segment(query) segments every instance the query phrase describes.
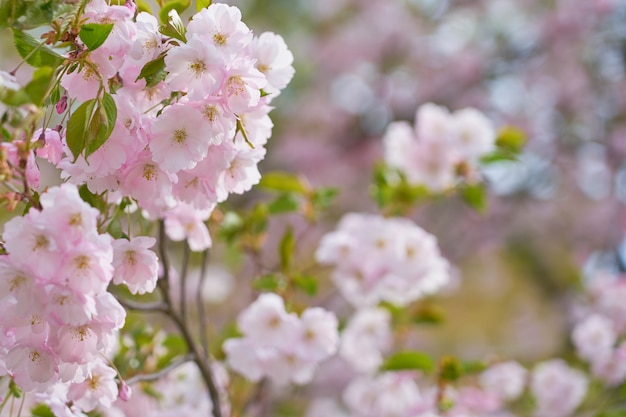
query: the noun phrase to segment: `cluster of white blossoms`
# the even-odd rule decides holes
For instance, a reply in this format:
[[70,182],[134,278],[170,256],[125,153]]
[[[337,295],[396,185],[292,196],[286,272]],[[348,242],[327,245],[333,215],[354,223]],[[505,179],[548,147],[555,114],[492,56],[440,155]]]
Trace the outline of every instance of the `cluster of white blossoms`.
[[449,282],[450,278],[449,263],[441,256],[435,237],[417,226],[411,220],[398,218],[385,218],[377,215],[353,213],[349,213],[342,218],[336,230],[324,236],[315,255],[319,263],[335,265],[332,277],[344,297],[355,306],[372,306],[384,300],[402,307],[426,295],[433,294]]
[[495,150],[496,132],[490,120],[477,110],[472,108],[463,109],[451,114],[447,109],[428,102],[417,109],[415,127],[404,121],[393,122],[389,125],[383,139],[385,156],[385,162],[390,166],[399,169],[406,177],[410,184],[423,185],[434,191],[444,191],[453,187],[457,184],[460,171],[466,178],[473,179],[477,176],[477,164],[480,158]]
[[610,386],[616,386],[626,380],[626,343],[622,339],[626,331],[626,309],[623,301],[626,294],[626,283],[620,278],[601,276],[594,281],[590,290],[593,303],[587,307],[584,316],[575,325],[572,332],[572,340],[579,357],[589,363],[591,374]]
[[242,338],[229,339],[224,342],[223,349],[227,356],[227,362],[231,368],[251,381],[258,381],[265,376],[280,385],[289,382],[302,384],[310,382],[319,363],[336,353],[339,341],[337,317],[332,313],[317,307],[306,309],[299,317],[295,314],[286,312],[283,299],[275,294],[267,293],[262,295],[239,315],[237,324],[243,334]]
[[[153,392],[147,392],[143,390],[140,384],[135,384],[131,397],[123,399],[122,396],[109,407],[101,410],[103,417],[169,417],[192,416],[212,416],[213,406],[209,395],[205,388],[198,368],[195,363],[188,362],[156,380],[152,387]],[[220,396],[221,414],[226,417],[231,415],[230,405],[227,391],[229,380],[227,370],[218,362],[214,362],[211,367]],[[153,395],[156,391],[160,395]]]
[[388,310],[376,307],[374,308],[365,308],[357,310],[341,333],[341,341],[339,354],[355,371],[364,373],[375,372],[383,362],[383,354],[389,350],[392,344],[391,315]]
[[562,359],[553,359],[548,361],[538,364],[533,371],[530,386],[531,391],[537,403],[537,408],[535,414],[536,417],[565,417],[570,416],[573,412],[582,402],[587,391],[588,383],[587,379],[581,371],[571,368]]
[[[65,183],[41,195],[41,211],[32,207],[26,216],[13,218],[6,223],[2,237],[7,254],[0,256],[0,346],[0,374],[9,374],[24,391],[37,391],[59,414],[70,405],[86,412],[100,406],[108,407],[117,397],[118,389],[115,380],[117,373],[104,360],[116,346],[118,330],[124,325],[126,311],[106,288],[114,280],[134,286],[139,290],[149,284],[137,282],[143,277],[147,280],[156,280],[156,254],[147,261],[142,259],[145,247],[151,242],[140,242],[140,250],[136,252],[132,243],[126,246],[114,242],[109,235],[97,233],[98,211],[82,201],[75,186]],[[136,269],[124,269],[132,255],[136,261],[132,265],[147,264],[149,270],[134,276]]]
[[[76,184],[86,184],[93,193],[107,192],[111,201],[123,196],[131,197],[154,217],[164,217],[168,211],[183,202],[198,210],[209,210],[233,193],[244,193],[260,180],[257,164],[265,157],[265,145],[271,135],[273,125],[268,115],[271,102],[293,77],[292,56],[281,36],[267,32],[256,37],[241,19],[240,9],[223,4],[213,4],[194,15],[186,27],[183,40],[170,38],[159,32],[159,24],[154,16],[143,12],[136,15],[133,2],[122,5],[109,5],[103,0],[92,0],[86,5],[84,15],[87,23],[113,23],[113,29],[104,43],[86,55],[87,65],[63,75],[61,84],[70,98],[80,102],[96,98],[103,89],[110,92],[117,108],[117,120],[111,135],[102,146],[86,158],[82,155],[73,155],[66,143],[65,130],[55,137],[50,130],[43,131],[46,147],[55,150],[48,159],[63,171],[63,177]],[[151,75],[165,74],[162,80],[139,77],[146,64],[158,66],[160,61],[163,70]],[[38,156],[47,157],[47,152],[38,152]]]
[[[328,415],[347,417],[488,417],[512,416],[505,411],[508,402],[518,399],[526,389],[529,372],[515,361],[494,363],[479,375],[476,379],[468,384],[434,385],[415,372],[407,371],[372,373],[355,377],[344,390],[342,397],[345,408],[340,407],[334,399],[322,398],[314,401],[307,412],[306,417],[324,417]],[[534,378],[541,382],[545,367],[541,366],[537,370],[538,376]],[[542,417],[543,405],[540,405],[536,415]],[[553,388],[558,392],[565,387],[557,385]],[[546,385],[545,390],[551,390]],[[547,397],[537,397],[541,400]],[[444,406],[446,411],[441,411]]]

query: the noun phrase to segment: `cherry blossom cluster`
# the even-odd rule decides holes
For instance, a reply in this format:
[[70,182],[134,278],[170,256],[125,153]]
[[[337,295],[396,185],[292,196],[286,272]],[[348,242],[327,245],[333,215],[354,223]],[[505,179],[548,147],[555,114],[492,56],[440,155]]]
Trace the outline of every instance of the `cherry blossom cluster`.
[[354,315],[350,318],[346,326],[341,333],[341,341],[339,354],[355,371],[364,373],[375,372],[383,362],[383,354],[389,350],[392,342],[391,315],[388,310],[377,307],[372,308],[363,308],[356,311]]
[[472,183],[477,179],[477,165],[481,157],[495,150],[496,133],[491,121],[476,109],[466,108],[451,114],[447,109],[431,103],[423,104],[417,111],[415,125],[411,126],[408,122],[402,121],[394,122],[389,125],[383,138],[385,157],[385,162],[390,166],[399,169],[406,177],[410,184],[423,185],[434,191],[444,191],[455,186],[461,173]]
[[553,359],[548,361],[540,363],[536,365],[532,375],[530,388],[537,404],[535,415],[537,417],[566,417],[571,415],[574,411],[582,402],[587,391],[588,381],[584,373],[579,370],[571,368],[566,362],[561,359]]
[[[117,120],[111,135],[102,146],[89,156],[75,155],[66,146],[61,161],[50,160],[63,170],[63,177],[76,184],[86,183],[93,193],[109,192],[110,198],[130,196],[152,215],[162,217],[163,213],[182,202],[201,210],[211,209],[217,202],[224,201],[230,193],[244,193],[261,178],[256,164],[265,157],[264,146],[270,136],[273,125],[268,115],[271,101],[289,82],[293,74],[293,56],[280,36],[267,31],[256,38],[242,20],[239,8],[215,3],[193,15],[181,40],[161,35],[156,17],[143,12],[136,15],[133,2],[120,6],[107,4],[104,0],[92,0],[87,5],[83,16],[87,23],[114,23],[113,28],[104,44],[85,55],[85,66],[63,75],[61,83],[70,99],[84,101],[95,98],[103,89],[111,93],[117,108]],[[160,63],[164,67],[150,76],[142,76],[142,68]]]
[[606,275],[598,277],[591,285],[590,292],[592,303],[585,307],[584,313],[575,325],[572,332],[572,340],[576,349],[578,356],[589,363],[591,375],[610,386],[620,385],[626,378],[626,342],[617,343],[626,332],[626,309],[623,301],[626,294],[626,282],[622,279]]
[[420,228],[408,219],[394,218],[385,218],[377,215],[353,213],[349,213],[342,218],[336,230],[324,236],[316,253],[316,258],[320,263],[335,265],[333,280],[345,298],[355,306],[368,306],[375,305],[381,301],[387,301],[397,305],[404,306],[426,295],[433,294],[449,282],[450,278],[449,263],[441,256],[435,237]]
[[[212,415],[213,406],[210,398],[204,387],[199,370],[195,364],[188,362],[175,369],[153,383],[152,390],[159,393],[158,397],[145,392],[139,384],[133,386],[132,395],[127,399],[120,398],[113,403],[111,407],[102,410],[104,417],[131,417],[135,416],[158,417],[188,415],[195,415],[208,416]],[[217,386],[221,394],[221,403],[222,415],[230,416],[230,407],[226,390],[229,382],[227,370],[218,362],[214,362],[211,367],[216,380]]]
[[[397,416],[412,417],[435,417],[443,415],[453,417],[474,417],[495,416],[504,410],[507,402],[519,398],[527,384],[528,372],[516,362],[502,362],[493,365],[478,376],[477,384],[458,387],[447,386],[443,388],[421,383],[421,378],[413,372],[388,372],[359,376],[352,380],[343,393],[342,400],[348,410],[342,412],[338,404],[327,400],[313,402],[306,417],[321,417],[325,415],[359,417],[393,417]],[[442,407],[446,409],[445,413],[441,412]]]
[[[0,340],[0,371],[9,375],[24,391],[37,391],[55,410],[65,409],[67,403],[80,410],[89,411],[99,406],[108,406],[117,398],[118,390],[115,380],[117,373],[103,359],[111,354],[116,345],[118,331],[124,324],[126,312],[106,288],[114,279],[124,283],[135,271],[118,268],[117,251],[120,247],[106,234],[99,234],[97,229],[98,211],[82,201],[74,185],[65,184],[51,189],[40,196],[41,210],[32,207],[25,216],[12,218],[4,227],[3,240],[7,254],[0,256],[0,330],[3,336]],[[128,258],[134,249],[123,248],[122,252]],[[132,264],[145,263],[138,256]]]
[[254,382],[266,377],[279,384],[291,383],[304,384],[312,380],[318,364],[336,353],[339,341],[338,322],[334,314],[319,307],[307,308],[299,317],[295,314],[286,312],[283,299],[275,294],[267,293],[262,295],[239,315],[237,323],[243,334],[243,338],[227,339],[223,345],[223,349],[227,356],[227,362],[232,369]]

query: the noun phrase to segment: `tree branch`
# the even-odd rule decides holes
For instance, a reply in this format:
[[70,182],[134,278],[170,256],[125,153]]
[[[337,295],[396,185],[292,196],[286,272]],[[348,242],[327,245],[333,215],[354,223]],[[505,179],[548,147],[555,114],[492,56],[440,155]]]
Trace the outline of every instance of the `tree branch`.
[[201,344],[207,357],[209,353],[207,334],[206,334],[208,325],[207,321],[206,312],[204,306],[204,300],[202,296],[202,289],[206,278],[209,256],[209,249],[207,249],[203,252],[201,270],[196,293],[196,300],[199,318],[200,336]]
[[154,381],[164,376],[173,370],[186,363],[194,360],[193,354],[188,354],[177,358],[171,362],[167,366],[160,370],[153,373],[147,374],[141,374],[135,375],[125,380],[126,384],[130,385],[142,381]]
[[163,301],[168,308],[164,313],[172,319],[185,341],[191,354],[192,354],[209,392],[210,398],[213,405],[212,410],[213,417],[222,417],[221,408],[221,403],[216,383],[210,367],[208,354],[203,353],[195,342],[187,325],[181,316],[174,310],[171,296],[169,292],[169,260],[166,249],[167,245],[167,239],[164,229],[164,223],[161,219],[159,222],[159,249],[161,253],[164,270],[164,276],[163,283],[159,287],[162,293]]

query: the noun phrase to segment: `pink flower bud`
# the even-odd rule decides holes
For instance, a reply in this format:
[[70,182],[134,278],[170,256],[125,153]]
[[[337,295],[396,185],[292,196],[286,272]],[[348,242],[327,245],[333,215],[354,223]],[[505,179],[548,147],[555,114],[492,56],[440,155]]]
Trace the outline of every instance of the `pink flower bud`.
[[118,394],[119,398],[123,401],[127,401],[131,398],[132,394],[132,388],[123,381],[121,381],[119,388],[119,392]]
[[66,95],[65,92],[56,105],[56,110],[58,114],[61,114],[65,112],[67,108],[67,93]]

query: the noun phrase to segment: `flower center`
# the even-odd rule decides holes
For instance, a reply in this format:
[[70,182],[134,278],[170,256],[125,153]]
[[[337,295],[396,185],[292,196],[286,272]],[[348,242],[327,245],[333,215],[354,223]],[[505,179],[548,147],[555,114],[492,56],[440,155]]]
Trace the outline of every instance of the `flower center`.
[[223,33],[219,33],[219,32],[213,35],[213,37],[214,43],[219,46],[222,46],[226,44],[227,38]]
[[245,91],[245,83],[240,76],[233,76],[228,79],[227,86],[227,90],[229,95],[239,95],[244,93]]
[[125,257],[126,263],[127,263],[134,266],[137,262],[136,256],[136,252],[132,250],[128,250],[127,252],[126,250]]
[[36,236],[34,245],[32,249],[34,251],[36,251],[40,249],[44,249],[48,248],[49,244],[49,241],[47,237],[43,235],[39,235],[37,236]]
[[219,113],[216,105],[206,105],[204,109],[204,114],[210,122],[215,122],[216,119]]
[[21,287],[26,281],[26,278],[22,276],[19,275],[10,280],[9,291],[12,292],[17,289]]
[[173,138],[175,142],[180,144],[184,142],[185,141],[187,137],[187,133],[185,130],[181,129],[176,129],[173,134]]
[[199,60],[193,61],[195,62],[190,63],[189,67],[196,77],[197,78],[201,77],[201,76],[206,70],[206,65],[203,61]]
[[158,174],[154,165],[150,164],[146,164],[144,167],[142,177],[149,181],[157,180],[156,179],[158,175]]

